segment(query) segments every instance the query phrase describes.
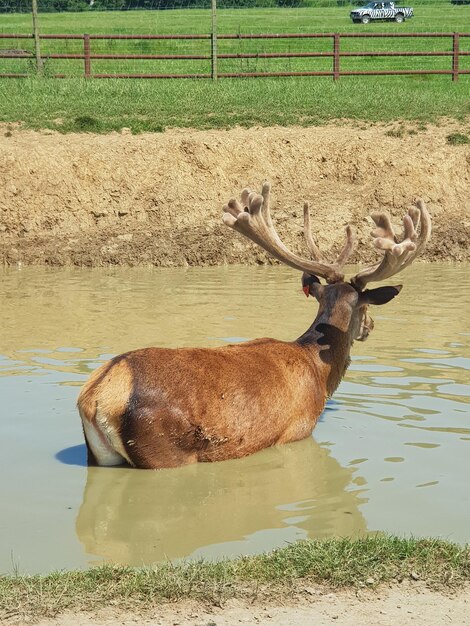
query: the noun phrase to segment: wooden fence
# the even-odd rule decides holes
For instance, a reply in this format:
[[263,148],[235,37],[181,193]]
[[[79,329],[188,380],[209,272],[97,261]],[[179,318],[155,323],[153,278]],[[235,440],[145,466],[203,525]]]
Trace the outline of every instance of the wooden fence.
[[[460,76],[470,74],[468,66],[462,67],[461,60],[470,55],[470,51],[462,48],[462,43],[470,33],[306,33],[260,34],[218,34],[216,39],[210,34],[150,35],[100,34],[40,34],[39,40],[81,41],[79,53],[58,52],[36,55],[32,51],[3,48],[2,42],[25,40],[35,39],[33,34],[0,34],[0,78],[20,78],[30,76],[31,72],[1,72],[1,59],[28,59],[43,64],[53,59],[72,59],[83,61],[83,77],[88,78],[225,78],[291,76],[327,76],[337,80],[342,76],[389,75],[450,75],[455,82]],[[200,54],[105,54],[93,51],[93,43],[105,40],[120,41],[124,40],[157,41],[182,41],[186,40],[206,42],[207,50]],[[207,72],[179,73],[147,73],[93,72],[93,65],[96,60],[114,61],[118,60],[135,61],[155,60],[164,61],[207,61]],[[218,61],[229,59],[297,59],[331,58],[330,69],[297,71],[254,71],[218,72]],[[318,51],[303,50],[286,52],[278,51],[219,53],[216,41],[239,40],[249,40],[253,42],[260,40],[288,40],[324,40],[331,43],[329,49]],[[342,60],[354,57],[384,59],[395,57],[409,58],[430,57],[449,57],[448,68],[431,67],[426,69],[388,69],[384,66],[373,69],[342,69]],[[426,40],[445,39],[449,43],[446,50],[364,50],[346,51],[342,49],[342,42],[351,38],[368,40],[379,39],[383,40],[400,39]],[[70,74],[52,73],[53,78],[67,78]]]

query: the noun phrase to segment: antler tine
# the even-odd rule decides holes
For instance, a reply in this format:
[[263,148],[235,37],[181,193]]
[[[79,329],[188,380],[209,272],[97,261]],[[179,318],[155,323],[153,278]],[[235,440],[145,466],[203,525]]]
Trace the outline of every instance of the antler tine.
[[344,274],[340,272],[340,267],[336,264],[330,264],[317,260],[305,259],[293,253],[284,245],[276,231],[271,219],[269,204],[270,198],[270,183],[264,182],[261,195],[254,193],[247,189],[243,190],[241,195],[242,205],[235,199],[230,200],[223,208],[224,213],[223,218],[224,223],[253,241],[284,264],[304,272],[324,278],[330,283],[340,282],[344,280]]
[[263,199],[262,212],[264,218],[269,228],[273,228],[273,225],[270,213],[270,197],[271,185],[266,180],[262,187],[262,195]]
[[385,213],[371,215],[377,227],[371,234],[375,237],[373,246],[384,251],[383,259],[378,263],[361,271],[351,279],[351,284],[361,290],[370,282],[383,280],[396,274],[412,263],[417,256],[421,253],[430,237],[431,231],[431,219],[423,201],[418,199],[417,206],[410,209],[403,219],[404,231],[403,240],[399,242],[389,218]]
[[353,230],[350,225],[346,225],[346,242],[343,248],[336,261],[336,263],[339,267],[343,267],[346,262],[353,251],[355,242],[355,238]]
[[321,261],[321,255],[319,250],[315,243],[311,230],[311,226],[309,206],[308,202],[305,202],[303,211],[304,217],[304,236],[306,243],[308,249],[311,255],[314,260]]
[[[311,226],[309,205],[306,201],[304,204],[304,235],[308,250],[314,260],[322,262],[321,254],[319,249],[315,243],[311,230]],[[355,239],[352,228],[348,225],[346,228],[346,242],[343,248],[334,264],[337,268],[342,268],[348,259],[352,252],[354,247]]]

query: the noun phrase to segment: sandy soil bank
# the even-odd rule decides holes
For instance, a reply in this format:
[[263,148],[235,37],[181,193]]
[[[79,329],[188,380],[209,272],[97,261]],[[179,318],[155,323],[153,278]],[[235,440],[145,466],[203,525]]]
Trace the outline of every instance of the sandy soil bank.
[[265,178],[273,183],[273,212],[281,237],[295,250],[302,249],[301,222],[303,200],[311,201],[314,231],[321,249],[328,253],[342,241],[344,224],[353,223],[358,234],[358,248],[353,261],[366,261],[375,257],[370,244],[370,212],[386,208],[396,223],[417,196],[428,203],[434,222],[434,234],[425,256],[427,260],[470,260],[470,145],[451,145],[446,138],[453,132],[468,133],[468,125],[451,122],[425,128],[410,124],[361,126],[350,123],[312,128],[265,128],[204,131],[173,130],[160,134],[61,135],[53,131],[32,132],[15,127],[0,126],[0,263],[101,266],[107,264],[172,266],[265,262],[266,256],[221,224],[221,205],[245,186],[259,188]]
[[144,615],[114,607],[108,607],[95,614],[73,613],[64,614],[54,619],[40,620],[39,626],[109,626],[117,624],[128,626],[139,624],[145,626],[233,626],[241,624],[264,626],[324,626],[328,625],[353,626],[363,625],[386,626],[397,624],[401,626],[455,624],[461,626],[470,625],[470,596],[468,588],[461,590],[452,595],[444,595],[419,586],[396,586],[376,590],[329,592],[313,586],[298,590],[295,598],[285,603],[266,601],[229,600],[223,607],[206,607],[193,602],[184,602],[151,609]]

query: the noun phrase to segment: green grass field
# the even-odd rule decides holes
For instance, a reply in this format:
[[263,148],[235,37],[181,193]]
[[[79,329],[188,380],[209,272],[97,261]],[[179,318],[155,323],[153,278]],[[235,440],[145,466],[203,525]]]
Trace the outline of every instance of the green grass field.
[[[330,77],[313,78],[223,79],[215,83],[209,80],[83,80],[83,60],[46,60],[44,79],[35,79],[34,62],[29,59],[0,59],[0,72],[26,72],[32,78],[0,80],[0,121],[22,121],[34,127],[52,127],[65,132],[72,130],[91,130],[103,132],[129,126],[134,132],[162,129],[171,126],[189,126],[199,128],[282,124],[318,124],[342,117],[375,122],[402,119],[432,121],[444,116],[462,119],[470,112],[470,74],[453,83],[450,76],[368,77],[344,77],[335,84]],[[415,5],[415,17],[401,25],[390,23],[374,23],[367,26],[352,24],[349,18],[349,6],[288,9],[225,9],[218,12],[218,33],[296,33],[315,32],[366,33],[470,32],[470,6],[453,6],[447,1]],[[210,33],[210,12],[206,10],[175,10],[171,11],[87,12],[40,15],[41,33],[135,34]],[[210,54],[210,40],[152,41],[92,40],[92,54]],[[94,60],[91,73],[210,73],[210,60]],[[332,51],[332,38],[325,39],[219,40],[219,53],[302,52]],[[332,58],[268,59],[219,59],[219,72],[332,71]],[[372,38],[341,39],[341,51],[451,51],[451,38],[428,39],[422,38],[388,39]],[[407,69],[451,69],[452,59],[448,56],[410,58],[397,56],[386,58],[349,57],[340,59],[342,70]],[[0,33],[27,33],[31,31],[30,15],[25,14],[0,15]],[[83,41],[42,40],[43,54],[62,52],[82,54]],[[33,50],[33,40],[5,40],[0,41],[0,48]],[[460,49],[470,52],[470,37],[461,38]],[[460,69],[470,69],[470,55],[461,58]],[[72,78],[58,81],[49,77],[57,73],[63,73]],[[59,126],[52,121],[58,117],[64,122]]]
[[[415,17],[402,24],[375,22],[369,25],[353,24],[349,17],[350,7],[328,7],[284,9],[224,9],[218,11],[218,34],[295,33],[365,33],[470,32],[470,6],[453,6],[447,1],[418,5],[415,9]],[[209,34],[211,29],[211,15],[209,10],[192,10],[95,12],[48,14],[40,15],[41,33],[111,34]],[[200,54],[210,57],[210,40],[168,41],[92,40],[92,54]],[[210,73],[210,60],[92,60],[92,73]],[[260,53],[332,52],[332,38],[323,39],[235,40],[218,40],[219,54]],[[331,71],[332,58],[297,58],[269,59],[259,58],[219,60],[219,72],[316,71]],[[346,52],[375,51],[420,51],[451,52],[452,39],[378,39],[350,38],[341,40],[341,50]],[[451,69],[452,57],[384,58],[351,57],[340,61],[343,70],[398,69]],[[0,33],[31,33],[30,16],[26,14],[1,15]],[[41,43],[43,54],[60,53],[83,54],[83,41],[68,41],[45,40]],[[83,60],[53,60],[46,61],[46,73],[83,74]],[[31,61],[1,59],[0,66],[6,72],[31,71]],[[4,47],[32,51],[34,43],[30,40],[4,40]],[[470,37],[461,39],[460,48],[470,52]],[[460,60],[462,68],[470,68],[470,56]]]
[[447,76],[435,79],[395,77],[370,77],[364,78],[345,78],[337,83],[325,78],[245,79],[222,80],[215,83],[209,80],[125,80],[43,79],[0,79],[0,120],[7,122],[20,121],[33,128],[52,128],[62,132],[108,132],[129,126],[133,132],[160,131],[168,127],[225,128],[237,126],[316,125],[343,118],[353,119],[363,123],[404,119],[424,123],[436,121],[442,117],[463,119],[470,114],[469,79],[453,84]]
[[[348,16],[352,6],[360,6],[362,2],[341,7],[333,6],[326,7],[222,9],[218,10],[218,29],[220,33],[345,32],[362,32],[366,29],[379,32],[470,32],[470,9],[464,5],[453,5],[447,0],[423,0],[419,3],[401,3],[406,6],[414,6],[415,17],[400,25],[393,23],[373,23],[366,26],[353,24]],[[196,33],[209,33],[211,29],[211,10],[185,9],[178,10],[86,12],[78,13],[45,13],[40,15],[41,32],[46,33],[153,33],[157,34]],[[0,18],[0,32],[7,33],[31,32],[31,18],[29,14],[2,14]]]

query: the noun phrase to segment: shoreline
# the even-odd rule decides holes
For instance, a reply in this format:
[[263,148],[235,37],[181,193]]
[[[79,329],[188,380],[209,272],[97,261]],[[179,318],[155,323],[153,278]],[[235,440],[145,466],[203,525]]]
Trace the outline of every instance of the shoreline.
[[[337,615],[341,612],[341,602],[346,606],[361,594],[370,599],[399,593],[405,604],[422,593],[443,599],[450,596],[461,598],[466,606],[466,594],[470,580],[470,548],[435,539],[408,539],[378,534],[358,539],[305,540],[261,555],[217,562],[166,563],[144,568],[116,567],[108,565],[83,571],[58,572],[42,576],[0,576],[0,620],[9,625],[31,623],[46,619],[45,624],[66,624],[62,616],[86,615],[87,623],[115,623],[122,615],[140,615],[143,621],[159,612],[163,615],[182,613],[181,624],[198,623],[191,620],[195,611],[207,611],[239,605],[253,612],[256,608],[289,606],[293,609],[305,608],[332,594],[336,599],[333,609]],[[185,612],[191,619],[185,622]]]

